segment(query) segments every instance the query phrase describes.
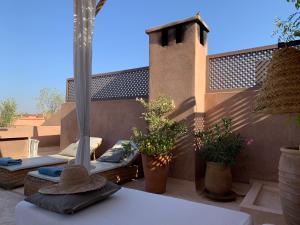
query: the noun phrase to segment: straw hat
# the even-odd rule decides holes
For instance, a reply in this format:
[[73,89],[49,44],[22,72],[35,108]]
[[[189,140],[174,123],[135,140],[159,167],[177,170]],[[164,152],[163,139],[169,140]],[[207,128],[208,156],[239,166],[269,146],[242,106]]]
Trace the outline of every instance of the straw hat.
[[94,177],[89,176],[88,172],[85,168],[85,167],[78,165],[68,165],[63,171],[60,178],[60,182],[57,184],[46,187],[39,189],[39,193],[46,194],[60,195],[65,194],[71,194],[82,193],[99,189],[105,186],[106,182],[107,182],[106,178],[99,176],[92,176]]
[[255,105],[255,111],[260,111],[266,113],[276,114],[287,113],[296,113],[300,112],[300,51],[293,47],[286,47],[278,50],[274,52],[271,62],[267,71],[266,78],[259,92]]

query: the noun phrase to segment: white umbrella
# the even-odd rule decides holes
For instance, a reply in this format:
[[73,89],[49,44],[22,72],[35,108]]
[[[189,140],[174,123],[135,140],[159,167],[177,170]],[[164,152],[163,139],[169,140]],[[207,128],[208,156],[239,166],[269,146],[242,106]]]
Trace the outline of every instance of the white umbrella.
[[96,7],[96,0],[74,0],[74,74],[76,93],[76,108],[78,125],[80,134],[80,138],[76,157],[75,164],[83,165],[89,172],[90,168],[90,98],[91,100],[90,91],[90,83],[92,71],[92,41],[95,17],[97,13],[101,10],[106,0],[100,0]]
[[75,164],[83,165],[90,172],[90,102],[91,98],[90,93],[90,83],[92,71],[92,41],[95,17],[97,13],[101,10],[106,0],[100,0],[96,7],[96,0],[74,0],[74,74],[76,93],[76,108],[78,125],[80,134],[80,138],[76,157]]
[[92,70],[92,40],[96,7],[96,0],[74,0],[74,53],[74,74],[76,93],[76,108],[78,125],[80,134],[80,138],[76,157],[75,164],[83,165],[89,172],[90,168],[90,98],[90,82]]

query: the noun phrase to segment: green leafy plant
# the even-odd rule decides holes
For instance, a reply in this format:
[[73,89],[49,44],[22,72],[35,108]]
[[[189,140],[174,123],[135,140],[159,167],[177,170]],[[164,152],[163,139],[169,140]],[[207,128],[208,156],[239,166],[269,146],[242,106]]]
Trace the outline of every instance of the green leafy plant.
[[17,105],[16,101],[12,98],[9,98],[0,103],[0,127],[7,127],[11,125],[17,117]]
[[279,18],[276,18],[275,21],[276,27],[277,27],[273,34],[274,35],[278,35],[278,40],[286,42],[294,40],[300,38],[300,0],[287,0],[287,2],[291,2],[295,5],[296,11],[287,18],[287,20],[283,20]]
[[142,104],[146,111],[141,115],[148,125],[147,132],[143,132],[143,131],[137,128],[133,128],[133,134],[131,138],[134,143],[138,146],[140,152],[146,155],[151,156],[169,155],[173,149],[175,145],[177,140],[181,137],[186,134],[187,129],[185,124],[181,122],[172,121],[167,117],[168,113],[169,113],[175,109],[175,105],[171,98],[163,96],[161,96],[154,100],[155,101],[147,102],[142,99],[137,99],[138,102]]
[[236,163],[236,159],[238,155],[243,149],[245,144],[245,140],[241,136],[240,134],[234,134],[232,130],[232,120],[228,118],[222,118],[220,122],[217,123],[208,129],[203,131],[197,131],[195,134],[197,147],[200,152],[200,156],[203,160],[213,162],[220,163],[224,165],[233,165]]

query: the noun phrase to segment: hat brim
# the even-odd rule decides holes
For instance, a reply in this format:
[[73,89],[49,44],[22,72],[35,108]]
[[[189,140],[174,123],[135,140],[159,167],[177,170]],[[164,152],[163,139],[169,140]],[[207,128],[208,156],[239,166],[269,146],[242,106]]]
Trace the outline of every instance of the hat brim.
[[62,184],[56,184],[46,187],[39,189],[39,193],[44,194],[55,195],[74,194],[83,193],[100,189],[106,185],[107,181],[107,179],[101,176],[92,176],[90,181],[89,183],[74,185],[70,187],[66,187],[61,185]]

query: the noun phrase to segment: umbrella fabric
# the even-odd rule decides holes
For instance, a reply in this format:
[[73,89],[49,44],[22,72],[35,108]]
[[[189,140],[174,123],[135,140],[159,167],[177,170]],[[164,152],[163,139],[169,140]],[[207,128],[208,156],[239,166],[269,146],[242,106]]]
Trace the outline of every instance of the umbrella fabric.
[[89,153],[90,140],[90,82],[92,70],[92,40],[95,16],[96,0],[74,0],[74,69],[74,73],[76,96],[76,106],[77,118],[80,135],[80,139],[77,152],[75,163],[79,165],[83,165],[90,172],[90,151]]

